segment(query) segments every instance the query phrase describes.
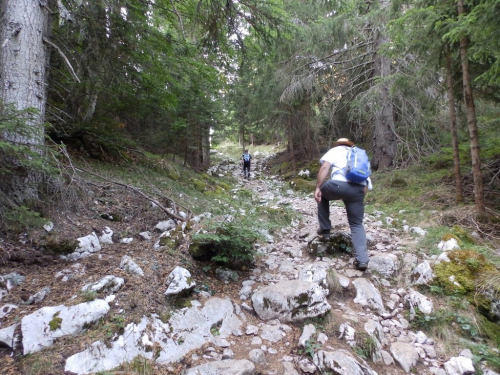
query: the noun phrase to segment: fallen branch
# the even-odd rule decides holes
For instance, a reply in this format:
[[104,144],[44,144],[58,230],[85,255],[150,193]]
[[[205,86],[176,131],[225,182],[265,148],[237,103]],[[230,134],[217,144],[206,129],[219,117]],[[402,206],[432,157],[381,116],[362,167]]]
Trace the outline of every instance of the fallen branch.
[[81,83],[72,66],[70,62],[59,47],[53,43],[49,41],[46,37],[43,37],[43,41],[47,44],[54,48],[60,54],[64,60],[73,77],[77,80],[78,83]]
[[114,184],[120,186],[127,188],[139,194],[162,209],[166,213],[176,219],[184,222],[188,220],[191,216],[191,212],[184,218],[174,213],[170,210],[162,205],[155,199],[149,196],[141,191],[137,188],[127,184],[115,181],[109,179],[87,170],[77,167],[72,166],[73,169],[79,171],[84,172],[97,177]]

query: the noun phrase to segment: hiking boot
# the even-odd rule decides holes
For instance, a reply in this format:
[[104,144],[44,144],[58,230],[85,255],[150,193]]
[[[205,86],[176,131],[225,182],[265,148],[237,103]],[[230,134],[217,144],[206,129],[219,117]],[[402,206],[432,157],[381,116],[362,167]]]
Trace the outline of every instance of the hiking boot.
[[368,268],[368,263],[360,263],[360,262],[356,260],[355,262],[354,260],[354,265],[357,270],[364,271]]
[[321,230],[323,229],[318,229],[317,234],[321,236],[321,237],[325,239],[329,239],[330,237],[330,230],[328,229]]

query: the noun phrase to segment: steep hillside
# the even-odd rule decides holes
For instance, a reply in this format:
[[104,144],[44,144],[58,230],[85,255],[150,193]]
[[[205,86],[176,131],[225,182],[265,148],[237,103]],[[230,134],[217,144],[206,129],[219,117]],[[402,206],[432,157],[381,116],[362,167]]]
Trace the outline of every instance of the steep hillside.
[[[162,191],[142,188],[137,191],[131,181],[125,183],[110,171],[105,179],[86,173],[84,194],[51,212],[52,227],[12,235],[2,242],[0,269],[2,280],[0,330],[2,374],[61,374],[90,373],[90,367],[100,374],[180,374],[201,365],[225,366],[219,374],[311,374],[315,373],[362,374],[455,374],[460,366],[485,373],[494,367],[499,343],[499,326],[480,317],[469,302],[467,293],[446,292],[447,284],[442,284],[442,272],[451,272],[459,285],[466,286],[467,280],[461,277],[464,269],[440,269],[438,258],[445,254],[452,260],[462,255],[457,247],[444,252],[437,247],[441,240],[457,239],[461,251],[487,251],[492,260],[499,255],[495,247],[472,247],[464,240],[465,234],[442,228],[439,219],[444,212],[396,208],[386,213],[372,201],[366,208],[365,226],[369,237],[371,261],[367,272],[356,271],[350,251],[347,222],[342,204],[332,205],[332,219],[338,236],[327,243],[317,238],[316,205],[311,194],[292,189],[293,185],[270,173],[263,163],[267,157],[257,154],[251,180],[243,180],[238,162],[227,159],[212,168],[209,175],[193,175],[188,178],[192,189],[183,194],[173,186],[179,179],[165,179]],[[194,260],[190,251],[194,236],[231,222],[242,223],[261,235],[255,246],[257,259],[229,270],[214,262]],[[64,332],[64,309],[99,302],[104,306],[103,314],[74,332]],[[179,266],[191,274],[183,281],[196,284],[189,294],[165,296],[166,290],[173,286],[168,276]],[[77,239],[93,234],[99,239],[100,250],[94,247],[91,254],[75,253]],[[108,274],[115,277],[112,291],[81,291],[84,286],[99,282]],[[272,305],[272,298],[289,300],[277,311],[269,312],[265,305],[259,307],[259,294]],[[468,253],[464,259],[465,264],[496,269],[482,257]],[[45,338],[53,337],[41,350],[36,346],[45,341],[28,340],[38,329]],[[42,307],[51,307],[45,322],[40,317]],[[290,302],[301,289],[302,300],[295,306]],[[203,374],[215,373],[212,367],[197,369]],[[434,277],[423,271],[426,264],[436,272]],[[135,178],[153,182],[154,177],[143,175]],[[492,312],[498,302],[493,292]],[[420,276],[429,278],[422,283],[418,280]],[[38,313],[39,320],[28,320]],[[75,324],[84,314],[73,318]],[[304,298],[310,292],[317,297]]]

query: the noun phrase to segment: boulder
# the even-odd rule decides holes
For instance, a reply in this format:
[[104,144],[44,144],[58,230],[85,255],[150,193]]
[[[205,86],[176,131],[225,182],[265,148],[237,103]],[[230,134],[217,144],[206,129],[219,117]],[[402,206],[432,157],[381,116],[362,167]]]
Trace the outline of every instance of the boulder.
[[287,280],[281,281],[276,284],[267,286],[259,290],[252,295],[252,300],[253,308],[261,319],[268,320],[276,318],[283,322],[291,322],[303,320],[303,319],[323,315],[332,308],[327,301],[323,290],[318,284],[299,280]]

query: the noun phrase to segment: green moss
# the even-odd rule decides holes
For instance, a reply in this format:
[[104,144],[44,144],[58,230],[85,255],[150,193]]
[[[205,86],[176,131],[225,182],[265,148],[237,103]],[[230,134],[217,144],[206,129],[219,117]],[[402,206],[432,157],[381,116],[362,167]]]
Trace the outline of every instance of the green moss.
[[232,190],[231,189],[232,187],[228,184],[223,182],[220,182],[218,183],[220,187],[226,191]]
[[448,241],[452,239],[454,239],[459,243],[460,241],[458,237],[451,233],[445,233],[442,238],[443,241]]
[[467,243],[471,244],[475,244],[476,242],[472,236],[463,228],[457,225],[454,225],[451,232],[459,239],[464,242]]
[[170,231],[170,235],[168,236],[161,237],[159,240],[159,245],[162,246],[166,246],[172,249],[176,249],[184,238],[182,226],[178,225],[176,228]]
[[207,188],[207,184],[204,182],[198,179],[193,179],[192,182],[194,189],[200,192],[204,192]]
[[442,287],[446,293],[450,295],[455,294],[467,294],[475,291],[475,287],[477,284],[480,270],[483,272],[492,268],[483,256],[473,251],[460,250],[447,252],[450,262],[441,262],[435,266],[434,271],[436,276],[435,283]]
[[49,326],[51,331],[56,331],[56,330],[61,328],[62,322],[62,318],[59,317],[59,313],[61,312],[58,312],[53,315],[53,319],[49,322]]
[[174,166],[170,164],[166,164],[165,166],[167,177],[175,181],[178,181],[180,178],[180,174],[178,170]]
[[291,181],[291,185],[293,189],[299,191],[307,193],[311,193],[315,191],[316,182],[314,181],[310,181],[300,178],[296,178]]
[[76,240],[62,239],[54,238],[50,238],[46,243],[44,247],[46,252],[59,255],[66,255],[71,253],[75,251],[76,247],[78,246],[78,242]]

